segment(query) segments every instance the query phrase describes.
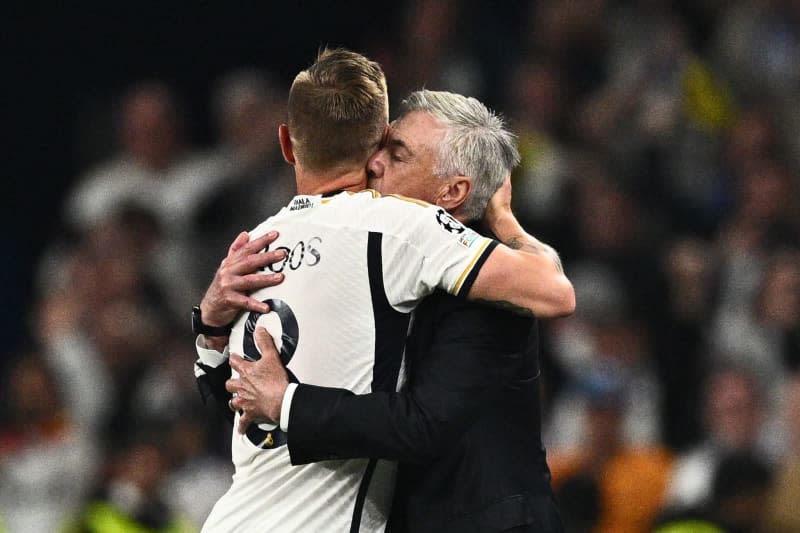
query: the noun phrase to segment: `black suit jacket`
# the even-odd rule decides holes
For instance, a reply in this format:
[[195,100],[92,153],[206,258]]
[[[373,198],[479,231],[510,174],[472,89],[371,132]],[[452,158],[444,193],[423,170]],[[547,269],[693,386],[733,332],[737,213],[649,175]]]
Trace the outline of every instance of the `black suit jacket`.
[[397,488],[390,521],[390,531],[485,532],[521,527],[520,531],[561,532],[561,527],[550,490],[550,477],[541,443],[537,321],[437,293],[418,306],[406,350],[408,381],[402,393],[376,391],[366,395],[355,395],[346,390],[299,384],[292,402],[288,431],[288,446],[294,465],[336,458],[370,457],[399,460]]

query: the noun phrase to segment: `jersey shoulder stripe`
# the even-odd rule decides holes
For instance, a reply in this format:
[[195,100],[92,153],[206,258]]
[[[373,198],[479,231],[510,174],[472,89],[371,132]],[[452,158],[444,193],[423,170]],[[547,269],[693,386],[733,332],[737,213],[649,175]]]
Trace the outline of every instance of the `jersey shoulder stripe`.
[[458,295],[460,295],[463,287],[469,275],[477,265],[478,261],[485,262],[484,253],[489,246],[494,241],[489,241],[487,240],[482,243],[473,258],[458,277],[452,291]]
[[426,208],[431,206],[431,204],[422,200],[417,199],[405,196],[398,194],[388,194],[383,196],[383,198],[393,198],[412,203]]
[[478,274],[486,260],[499,243],[493,240],[486,240],[482,245],[471,263],[464,270],[454,286],[453,293],[460,298],[466,298]]

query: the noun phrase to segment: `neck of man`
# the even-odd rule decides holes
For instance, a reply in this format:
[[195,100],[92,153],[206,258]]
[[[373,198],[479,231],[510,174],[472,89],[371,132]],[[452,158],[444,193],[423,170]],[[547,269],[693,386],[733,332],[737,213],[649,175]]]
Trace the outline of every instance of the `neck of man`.
[[313,195],[329,193],[337,191],[360,191],[367,188],[367,175],[364,166],[358,168],[342,169],[338,168],[327,172],[314,171],[316,172],[303,171],[302,169],[295,167],[296,177],[297,193],[303,195]]
[[480,233],[485,236],[492,236],[493,234],[481,219],[468,219],[465,215],[464,211],[460,206],[453,210],[448,210],[448,213],[454,217],[457,220],[466,226]]
[[459,206],[453,209],[448,209],[444,206],[440,206],[445,208],[450,215],[460,222],[465,225],[470,226],[474,225],[477,221],[472,220],[468,220],[463,209]]
[[466,217],[464,216],[462,212],[461,212],[457,210],[455,211],[451,211],[449,212],[454,218],[460,222],[465,225],[471,225],[471,221],[468,221]]

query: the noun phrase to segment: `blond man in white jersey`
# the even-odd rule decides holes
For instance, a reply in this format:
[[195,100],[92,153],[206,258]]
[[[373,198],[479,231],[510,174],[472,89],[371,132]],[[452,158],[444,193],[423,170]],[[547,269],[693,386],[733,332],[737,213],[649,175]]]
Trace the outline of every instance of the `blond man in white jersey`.
[[[439,207],[366,191],[365,163],[379,143],[388,119],[386,84],[379,66],[356,54],[342,50],[322,53],[315,64],[298,75],[290,91],[288,125],[281,125],[279,136],[285,159],[295,167],[299,195],[285,208],[250,233],[236,240],[195,315],[199,357],[196,372],[200,379],[224,379],[228,350],[258,359],[253,338],[255,326],[264,325],[279,342],[283,360],[294,381],[347,388],[357,393],[396,388],[409,314],[422,298],[439,288],[461,297],[505,302],[543,317],[571,314],[575,302],[571,285],[551,257],[514,251],[465,228]],[[392,487],[392,464],[362,460],[333,461],[292,468],[280,427],[253,424],[246,434],[233,433],[233,459],[237,470],[230,490],[220,499],[205,524],[204,531],[261,531],[276,528],[286,531],[384,531]],[[274,274],[249,274],[256,267],[273,262],[278,256],[281,260],[269,267]],[[233,302],[249,311],[237,318]],[[278,279],[284,279],[280,286],[270,287]],[[252,253],[270,247],[267,254]]]

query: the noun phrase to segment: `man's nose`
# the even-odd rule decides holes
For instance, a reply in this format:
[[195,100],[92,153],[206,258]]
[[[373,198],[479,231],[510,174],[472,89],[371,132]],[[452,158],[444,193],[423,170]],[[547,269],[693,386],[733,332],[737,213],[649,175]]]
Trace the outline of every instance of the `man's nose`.
[[384,173],[384,164],[380,156],[381,152],[377,151],[368,161],[367,166],[367,173],[369,178],[382,178]]

